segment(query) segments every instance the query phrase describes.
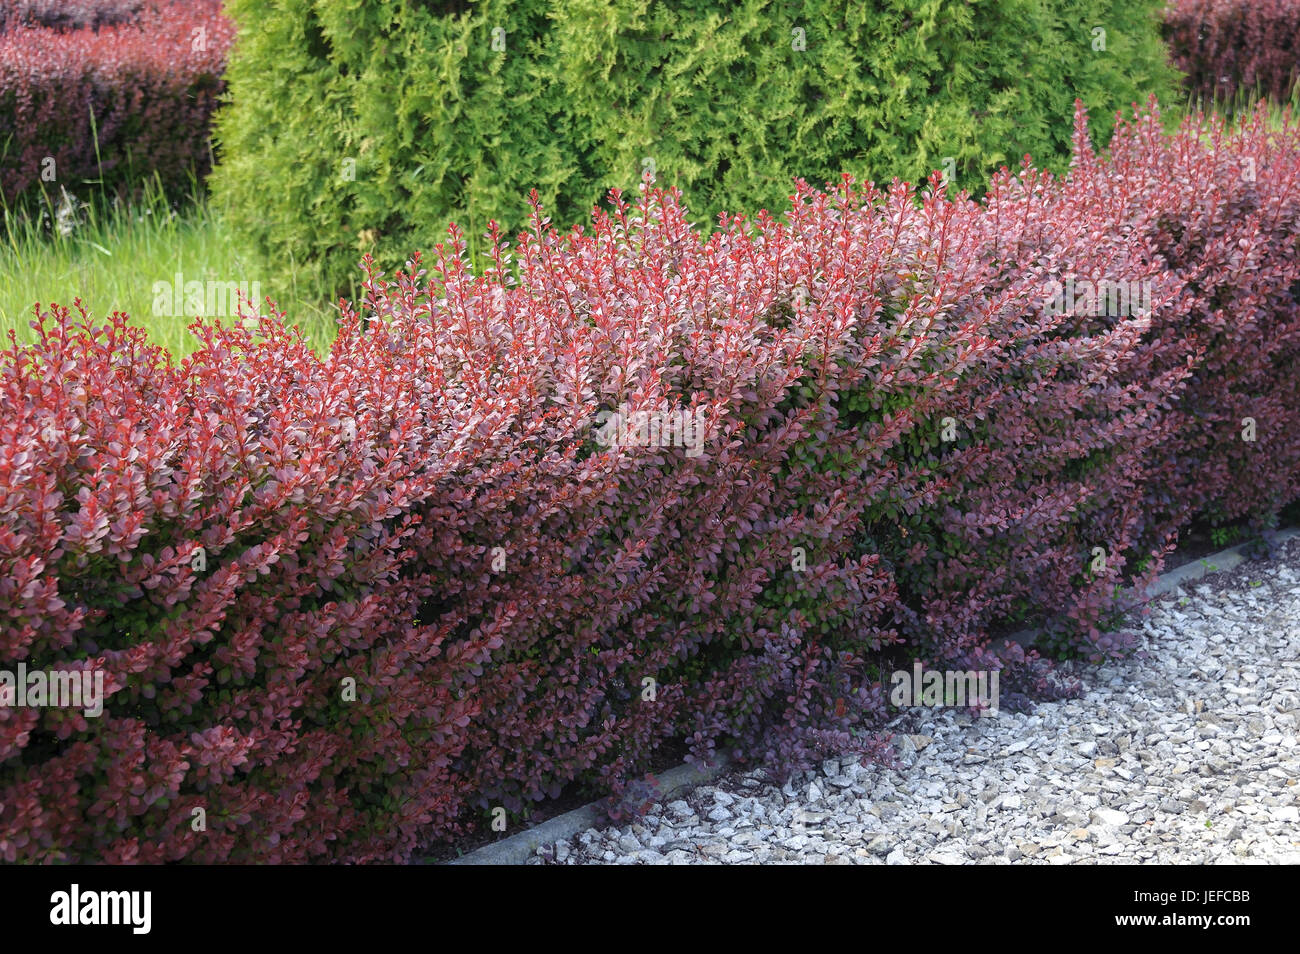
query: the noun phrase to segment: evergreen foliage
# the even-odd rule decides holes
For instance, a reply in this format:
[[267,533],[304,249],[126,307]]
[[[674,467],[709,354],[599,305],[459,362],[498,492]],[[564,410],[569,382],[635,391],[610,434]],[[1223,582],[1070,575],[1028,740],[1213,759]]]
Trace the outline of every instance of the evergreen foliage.
[[445,3],[384,0],[228,0],[241,31],[228,73],[231,105],[217,121],[221,166],[213,177],[215,191],[238,236],[271,277],[286,262],[308,263],[328,284],[343,291],[367,251],[388,269],[438,240],[453,220],[474,244],[494,219],[508,236],[524,225],[531,189],[562,226],[585,219],[610,187],[632,188],[646,171],[682,190],[698,215],[785,208],[795,175],[820,184],[846,172],[884,184],[896,175],[917,182],[944,165],[959,185],[976,189],[1003,163],[1016,167],[1024,153],[1057,170],[1068,161],[1074,99],[1101,116],[1174,89],[1158,26],[1158,0],[876,0],[868,4],[823,2],[651,3],[647,0],[493,0]]

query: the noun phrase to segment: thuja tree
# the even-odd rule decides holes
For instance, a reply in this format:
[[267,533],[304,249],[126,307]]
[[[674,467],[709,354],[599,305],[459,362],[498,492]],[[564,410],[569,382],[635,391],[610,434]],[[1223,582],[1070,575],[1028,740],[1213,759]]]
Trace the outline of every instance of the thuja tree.
[[230,0],[228,11],[242,27],[229,72],[231,104],[217,124],[221,164],[213,186],[237,235],[271,275],[293,263],[341,290],[366,251],[382,264],[400,265],[413,248],[430,247],[454,219],[474,242],[495,219],[508,236],[523,225],[527,211],[521,197],[534,188],[560,225],[582,220],[611,186],[632,187],[647,172],[685,192],[697,214],[784,207],[796,175],[818,183],[846,173],[885,184],[896,175],[917,183],[936,168],[963,186],[978,188],[1002,163],[1016,165],[1025,152],[1047,167],[1061,167],[1069,156],[1071,107],[1076,96],[1100,114],[1172,89],[1153,0],[984,0],[889,0],[857,5],[829,1],[653,4],[645,0],[492,0],[440,3],[411,0]]

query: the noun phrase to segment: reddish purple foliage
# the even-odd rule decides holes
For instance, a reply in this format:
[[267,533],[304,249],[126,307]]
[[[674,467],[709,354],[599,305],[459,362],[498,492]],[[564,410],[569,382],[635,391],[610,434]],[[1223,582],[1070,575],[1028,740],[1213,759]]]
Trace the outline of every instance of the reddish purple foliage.
[[219,0],[160,0],[142,7],[132,22],[123,23],[110,16],[79,29],[38,25],[40,17],[11,23],[0,35],[0,127],[13,134],[0,141],[0,185],[7,201],[38,187],[66,186],[75,193],[81,182],[102,177],[108,190],[138,188],[142,178],[156,173],[168,190],[184,186],[192,170],[201,177],[210,164],[209,121],[222,89],[226,57],[235,29],[222,13]]
[[1296,0],[1170,0],[1164,15],[1164,31],[1174,65],[1188,75],[1187,87],[1206,100],[1232,101],[1237,95],[1258,92],[1276,99],[1288,98],[1300,70],[1300,2]]
[[136,18],[146,0],[0,0],[0,31],[19,24],[64,29],[98,28],[128,22]]
[[[0,369],[0,668],[102,665],[115,689],[98,720],[69,710],[0,709],[0,858],[29,860],[360,861],[409,857],[425,839],[445,839],[477,809],[517,809],[576,784],[605,790],[624,808],[644,802],[643,774],[664,742],[685,738],[697,760],[722,747],[782,768],[835,748],[880,753],[883,662],[904,651],[943,668],[1004,668],[1016,693],[1049,685],[1041,659],[987,648],[989,629],[1019,615],[1063,614],[1058,636],[1094,659],[1126,651],[1128,640],[1106,628],[1119,582],[1156,573],[1167,544],[1195,514],[1267,516],[1300,492],[1296,219],[1300,211],[1300,131],[1190,125],[1166,138],[1153,111],[1119,127],[1107,158],[1092,154],[1081,109],[1075,166],[1063,182],[1031,167],[997,176],[983,204],[897,183],[887,192],[846,181],[826,194],[801,184],[784,219],[726,220],[707,238],[694,231],[676,194],[652,188],[597,215],[589,229],[560,235],[540,215],[512,253],[496,242],[492,268],[471,274],[457,232],[429,268],[371,280],[327,357],[318,358],[273,314],[250,332],[201,326],[204,348],[175,367],[120,316],[91,332],[52,307],[36,346],[11,346]],[[594,435],[599,412],[621,407],[702,407],[706,437],[698,457],[681,447],[603,445]],[[1051,285],[1088,280],[1147,282],[1140,309],[1100,307],[1085,296],[1052,308]],[[1256,418],[1258,441],[1240,439],[1244,416]],[[196,807],[207,810],[207,832],[190,828]]]

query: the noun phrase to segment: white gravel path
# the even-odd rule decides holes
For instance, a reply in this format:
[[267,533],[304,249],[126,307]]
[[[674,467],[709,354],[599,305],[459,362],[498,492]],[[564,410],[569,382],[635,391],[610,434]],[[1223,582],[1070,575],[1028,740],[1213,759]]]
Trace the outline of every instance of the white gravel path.
[[1086,687],[1082,698],[1039,705],[1031,716],[1003,711],[995,718],[974,719],[954,709],[914,710],[899,721],[913,727],[894,738],[904,767],[900,771],[833,760],[777,789],[756,772],[732,775],[663,806],[631,825],[589,830],[570,841],[542,846],[530,863],[786,863],[887,864],[1300,863],[1300,538],[1285,543],[1276,561],[1247,563],[1160,597],[1130,626],[1142,635],[1148,658],[1070,670]]

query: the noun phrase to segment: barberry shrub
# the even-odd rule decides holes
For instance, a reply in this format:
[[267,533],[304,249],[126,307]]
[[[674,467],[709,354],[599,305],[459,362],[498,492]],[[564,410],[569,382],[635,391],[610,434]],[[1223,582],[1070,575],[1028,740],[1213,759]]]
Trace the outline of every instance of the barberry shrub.
[[797,186],[784,216],[725,217],[711,234],[695,230],[678,192],[648,183],[631,199],[616,191],[586,229],[550,228],[535,195],[531,225],[512,246],[493,228],[488,266],[473,269],[460,231],[389,279],[373,266],[328,355],[318,358],[274,311],[249,328],[196,325],[203,347],[176,365],[117,314],[101,326],[56,307],[40,312],[35,345],[11,344],[0,365],[0,562],[0,669],[101,670],[111,691],[99,718],[66,708],[0,708],[0,856],[10,860],[366,861],[404,859],[480,816],[574,790],[605,793],[623,808],[645,801],[638,781],[670,742],[704,761],[720,748],[781,770],[831,750],[879,751],[888,661],[913,656],[944,668],[1001,668],[1017,686],[1045,685],[1042,661],[989,642],[1006,620],[1041,616],[1062,645],[1096,659],[1125,653],[1120,584],[1144,584],[1189,518],[1214,511],[1263,519],[1300,493],[1300,395],[1296,395],[1300,130],[1259,115],[1238,129],[1193,118],[1168,137],[1153,107],[1118,125],[1108,153],[1094,151],[1078,108],[1072,170],[1064,179],[1028,164],[995,177],[982,201],[929,184]]
[[134,4],[80,4],[67,9],[41,4],[16,4],[0,24],[0,192],[6,202],[26,201],[44,190],[57,194],[60,186],[76,194],[87,188],[111,194],[139,191],[145,178],[154,178],[166,191],[180,193],[211,167],[209,132],[212,115],[224,86],[225,59],[234,35],[234,26],[222,13],[220,0],[153,0]]
[[1164,14],[1164,29],[1174,65],[1185,74],[1187,88],[1206,103],[1235,104],[1245,97],[1266,96],[1280,101],[1290,98],[1300,71],[1300,3],[1295,0],[1170,0]]
[[1029,153],[1042,165],[1062,170],[1069,158],[1071,106],[1077,96],[1105,115],[1177,88],[1160,35],[1157,0],[984,0],[980,3],[898,0],[849,5],[838,2],[645,4],[639,0],[415,2],[404,0],[230,0],[228,11],[244,28],[229,67],[230,105],[217,119],[219,158],[212,189],[239,241],[267,275],[288,263],[342,292],[363,252],[390,269],[440,236],[454,219],[474,243],[493,219],[509,234],[523,227],[529,211],[522,197],[534,188],[558,225],[584,221],[610,187],[635,188],[645,170],[683,191],[706,222],[723,210],[784,208],[793,176],[821,183],[848,170],[864,181],[921,180],[937,168],[968,189],[982,188],[994,170]]
[[0,32],[12,24],[70,29],[97,28],[127,22],[137,17],[146,0],[0,0]]

